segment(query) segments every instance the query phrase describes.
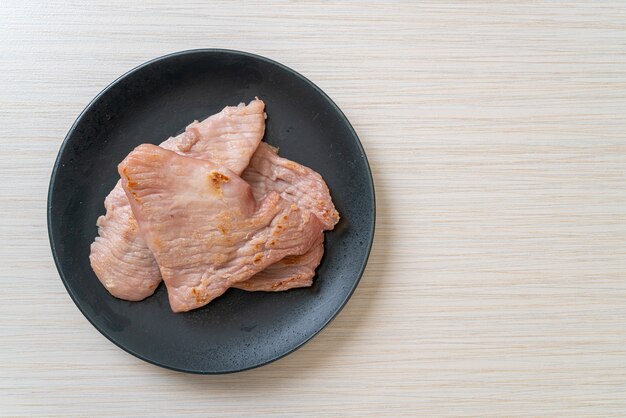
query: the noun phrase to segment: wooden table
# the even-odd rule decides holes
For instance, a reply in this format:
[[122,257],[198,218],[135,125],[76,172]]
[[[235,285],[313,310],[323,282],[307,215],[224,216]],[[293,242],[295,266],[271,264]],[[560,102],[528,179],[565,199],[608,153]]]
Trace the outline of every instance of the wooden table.
[[[111,416],[259,416],[264,415],[349,416],[623,416],[626,412],[626,4],[622,2],[306,2],[255,2],[93,1],[27,2],[5,0],[0,7],[0,124],[3,134],[0,162],[0,415]],[[243,373],[223,376],[194,376],[168,371],[142,362],[112,345],[89,324],[68,297],[52,262],[46,230],[46,194],[53,161],[66,132],[86,104],[113,79],[142,62],[170,52],[200,47],[232,48],[260,54],[282,62],[313,80],[339,104],[360,135],[374,172],[378,201],[377,235],[366,274],[348,306],[332,324],[301,350],[271,365]]]

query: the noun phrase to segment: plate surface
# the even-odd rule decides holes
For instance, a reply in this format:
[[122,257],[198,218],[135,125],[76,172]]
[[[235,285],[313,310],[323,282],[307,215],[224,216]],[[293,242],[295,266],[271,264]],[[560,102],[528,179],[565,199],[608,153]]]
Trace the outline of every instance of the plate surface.
[[[111,84],[92,101],[74,123],[61,148],[52,173],[48,199],[48,228],[53,255],[60,275],[70,295],[85,317],[105,336],[124,350],[146,361],[175,370],[196,373],[228,373],[256,367],[280,358],[301,346],[328,324],[347,302],[362,276],[373,240],[375,219],[374,189],[370,169],[358,137],[341,111],[318,87],[291,69],[262,57],[230,50],[191,50],[164,56],[137,67]],[[104,213],[103,201],[118,179],[116,166],[134,147],[142,143],[158,143],[183,131],[186,125],[220,111],[223,107],[249,101],[256,96],[265,101],[268,118],[264,140],[280,148],[280,155],[310,167],[320,173],[326,181],[342,219],[333,231],[326,233],[325,254],[312,287],[276,293],[249,293],[233,289],[203,308],[186,313],[171,313],[165,288],[162,284],[153,295],[142,302],[129,302],[113,298],[99,282],[88,263],[90,245],[97,234],[96,218]]]

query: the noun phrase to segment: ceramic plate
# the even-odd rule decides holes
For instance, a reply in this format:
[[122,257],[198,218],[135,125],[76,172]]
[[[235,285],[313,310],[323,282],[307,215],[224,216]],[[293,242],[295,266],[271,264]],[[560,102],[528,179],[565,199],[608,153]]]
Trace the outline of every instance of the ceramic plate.
[[[91,102],[74,123],[62,145],[52,173],[48,199],[48,228],[53,255],[62,280],[75,303],[88,320],[107,338],[126,351],[150,363],[180,371],[211,374],[240,371],[269,363],[295,350],[314,336],[334,318],[350,298],[364,271],[373,239],[375,219],[375,201],[372,177],[364,151],[355,132],[344,115],[325,93],[300,74],[274,61],[247,53],[224,50],[193,50],[168,55],[143,64],[114,81]],[[90,246],[97,234],[96,219],[104,213],[103,200],[118,180],[116,166],[133,148],[142,143],[158,143],[181,132],[193,119],[201,120],[226,106],[251,101],[256,95],[265,102],[268,116],[264,140],[280,148],[280,155],[310,167],[320,173],[327,183],[342,219],[334,230],[326,233],[325,254],[312,287],[275,293],[250,293],[232,289],[203,308],[185,313],[174,313],[170,310],[165,287],[161,285],[154,295],[140,302],[130,302],[113,298],[99,282],[89,265]]]

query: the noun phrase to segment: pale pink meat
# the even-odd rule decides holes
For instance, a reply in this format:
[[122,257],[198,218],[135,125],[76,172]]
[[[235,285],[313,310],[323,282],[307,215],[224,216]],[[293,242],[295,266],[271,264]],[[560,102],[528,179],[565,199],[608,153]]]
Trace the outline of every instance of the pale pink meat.
[[288,256],[277,262],[269,266],[246,281],[234,284],[233,287],[248,291],[282,291],[296,288],[312,286],[315,271],[319,264],[324,253],[324,245],[323,234],[321,234],[310,250],[302,255]]
[[105,200],[106,215],[98,218],[99,235],[91,246],[90,262],[94,271],[99,279],[111,294],[122,299],[134,301],[141,300],[152,294],[161,281],[159,269],[152,254],[147,248],[143,239],[138,232],[137,223],[133,215],[127,198],[119,180],[115,187]]
[[253,195],[250,185],[229,169],[207,161],[184,157],[156,146],[144,144],[136,148],[118,167],[124,189],[145,241],[155,257],[168,290],[169,301],[173,311],[182,312],[203,306],[235,284],[244,281],[285,257],[304,254],[320,241],[323,227],[317,216],[284,199],[276,192],[269,192],[258,204]]
[[[90,261],[93,269],[99,279],[111,294],[119,298],[134,301],[143,299],[151,295],[161,281],[158,265],[139,232],[129,204],[119,181],[105,200],[106,215],[100,217],[97,222],[99,235],[91,246]],[[264,103],[260,100],[254,100],[248,105],[241,105],[234,107],[227,107],[219,113],[199,122],[194,122],[186,128],[185,132],[162,143],[161,147],[195,158],[208,159],[231,170],[237,174],[241,174],[264,135],[265,123]]]
[[290,160],[278,156],[277,149],[262,141],[253,155],[248,166],[242,174],[242,178],[250,184],[257,200],[272,191],[276,191],[285,199],[315,214],[324,226],[325,230],[332,230],[339,219],[339,215],[332,201],[328,187],[322,177],[314,170]]
[[[332,230],[339,219],[339,215],[333,204],[327,185],[319,174],[309,168],[284,158],[279,157],[275,148],[265,143],[261,143],[253,156],[247,169],[242,173],[242,178],[250,184],[255,197],[259,200],[269,193],[278,192],[282,198],[295,204],[303,210],[308,211],[316,215],[322,224],[325,230]],[[301,256],[288,257],[262,271],[247,281],[239,283],[232,286],[249,291],[280,291],[293,288],[310,286],[317,267],[321,260],[324,251],[323,238],[307,253]]]

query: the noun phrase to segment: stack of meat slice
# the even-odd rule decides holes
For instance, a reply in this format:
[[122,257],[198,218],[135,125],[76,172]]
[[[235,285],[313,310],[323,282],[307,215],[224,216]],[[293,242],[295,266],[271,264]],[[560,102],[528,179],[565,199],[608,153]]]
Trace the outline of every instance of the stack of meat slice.
[[172,311],[183,312],[203,306],[232,287],[250,291],[280,291],[310,285],[323,254],[323,231],[333,229],[339,218],[325,183],[318,173],[295,162],[279,157],[276,149],[261,141],[265,128],[264,102],[257,99],[248,104],[225,108],[222,112],[188,126],[183,134],[168,139],[159,146],[144,144],[132,151],[118,167],[121,179],[105,200],[106,214],[98,219],[99,235],[91,247],[90,261],[95,274],[110,293],[119,298],[134,301],[142,300],[152,294],[163,278],[166,286]]

